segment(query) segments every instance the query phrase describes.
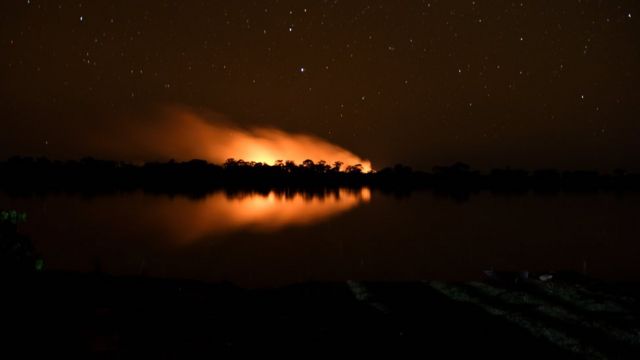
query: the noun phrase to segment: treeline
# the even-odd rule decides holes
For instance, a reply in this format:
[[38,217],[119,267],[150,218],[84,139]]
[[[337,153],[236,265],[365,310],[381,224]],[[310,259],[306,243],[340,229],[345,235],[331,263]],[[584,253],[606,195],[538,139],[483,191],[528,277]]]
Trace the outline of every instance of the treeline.
[[308,190],[323,188],[368,186],[392,192],[400,193],[421,188],[430,188],[438,191],[465,193],[486,190],[498,192],[521,192],[532,191],[549,192],[572,191],[640,191],[640,174],[617,170],[607,175],[593,171],[562,171],[555,169],[545,169],[533,171],[509,168],[494,169],[487,172],[480,172],[463,163],[434,167],[431,172],[415,171],[408,166],[398,165],[370,173],[363,173],[361,165],[347,166],[339,162],[331,164],[307,160],[299,164],[289,161],[279,161],[274,165],[230,159],[220,166],[203,160],[156,162],[151,162],[139,165],[129,163],[87,158],[77,161],[52,161],[45,158],[13,157],[0,163],[0,188],[6,191],[31,193],[59,191],[68,192],[102,192],[144,190],[149,192],[203,194],[221,188],[263,190],[277,188]]
[[315,163],[309,159],[298,165],[291,161],[281,161],[274,165],[230,159],[220,165],[197,159],[184,162],[171,161],[165,162],[150,162],[138,165],[124,162],[87,158],[71,161],[53,161],[46,158],[12,157],[5,161],[0,161],[0,189],[15,194],[32,194],[56,192],[75,192],[91,194],[141,190],[154,193],[182,194],[198,197],[219,189],[225,189],[231,193],[247,191],[267,192],[271,189],[285,189],[296,191],[323,193],[326,188],[348,187],[356,188],[369,184],[370,174],[364,174],[360,165],[346,166],[339,162],[330,165],[324,162]]

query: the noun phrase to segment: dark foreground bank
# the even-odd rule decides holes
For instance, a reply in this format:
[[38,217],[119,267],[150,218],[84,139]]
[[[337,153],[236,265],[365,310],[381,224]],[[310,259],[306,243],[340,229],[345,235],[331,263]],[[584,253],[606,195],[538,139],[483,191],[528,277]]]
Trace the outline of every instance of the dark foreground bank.
[[480,282],[450,283],[429,281],[406,283],[378,283],[360,282],[299,284],[277,289],[243,289],[231,285],[86,274],[39,272],[17,278],[4,278],[2,315],[4,331],[2,352],[18,351],[22,356],[59,354],[105,358],[179,358],[251,353],[302,356],[345,353],[353,355],[403,354],[442,355],[449,357],[491,355],[495,358],[636,358],[640,353],[639,286],[635,284],[615,284],[599,282],[570,275],[558,275],[544,282],[537,276],[524,280],[508,276]]

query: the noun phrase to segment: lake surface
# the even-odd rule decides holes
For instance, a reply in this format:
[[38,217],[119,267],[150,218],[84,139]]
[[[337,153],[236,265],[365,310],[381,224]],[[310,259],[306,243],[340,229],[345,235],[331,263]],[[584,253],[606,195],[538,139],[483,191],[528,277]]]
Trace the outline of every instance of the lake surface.
[[480,192],[464,202],[429,192],[418,192],[399,198],[365,188],[358,190],[341,189],[323,195],[298,193],[215,193],[200,199],[175,196],[146,194],[141,192],[87,197],[76,195],[49,195],[41,197],[12,197],[0,194],[0,208],[26,211],[28,219],[18,230],[30,237],[47,270],[99,271],[117,275],[136,275],[209,281],[229,281],[244,287],[278,286],[307,281],[374,280],[378,281],[453,280],[481,279],[487,269],[541,271],[570,270],[609,280],[640,280],[640,194],[576,194],[499,196]]

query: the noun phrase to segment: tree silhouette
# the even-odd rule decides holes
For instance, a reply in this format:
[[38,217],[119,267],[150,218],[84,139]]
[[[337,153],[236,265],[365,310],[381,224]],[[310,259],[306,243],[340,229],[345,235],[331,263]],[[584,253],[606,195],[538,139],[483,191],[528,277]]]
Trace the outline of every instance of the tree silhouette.
[[361,164],[358,164],[354,165],[350,165],[344,170],[349,174],[361,174],[363,170],[363,168]]
[[152,192],[175,194],[180,193],[198,197],[217,189],[258,189],[281,188],[308,189],[369,186],[399,194],[404,194],[417,189],[431,189],[463,199],[471,193],[483,190],[498,192],[555,191],[640,191],[640,174],[619,170],[609,174],[602,174],[592,171],[561,171],[554,169],[542,169],[531,172],[510,167],[494,169],[484,174],[461,162],[448,166],[435,166],[432,173],[413,170],[409,167],[400,164],[371,173],[364,173],[362,164],[348,165],[343,169],[343,162],[335,161],[332,166],[321,160],[317,162],[307,159],[299,165],[290,160],[279,160],[273,165],[239,159],[229,158],[221,165],[211,164],[204,160],[196,159],[185,162],[169,161],[164,163],[151,162],[140,165],[91,158],[87,157],[77,161],[52,161],[46,158],[12,157],[5,161],[0,161],[0,189],[14,193],[25,194],[54,191],[79,192],[87,194],[135,190],[140,189]]

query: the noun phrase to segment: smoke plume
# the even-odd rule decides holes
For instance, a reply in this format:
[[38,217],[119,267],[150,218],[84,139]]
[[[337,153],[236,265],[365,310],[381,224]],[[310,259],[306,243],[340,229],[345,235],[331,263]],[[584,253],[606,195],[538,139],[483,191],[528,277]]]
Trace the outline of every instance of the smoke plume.
[[233,125],[220,114],[205,114],[183,107],[173,107],[163,109],[144,121],[131,121],[129,126],[125,126],[113,136],[101,135],[95,143],[99,146],[98,153],[115,154],[117,157],[142,161],[175,159],[179,160],[202,159],[215,163],[222,163],[230,158],[264,163],[272,165],[278,160],[293,161],[299,164],[308,159],[317,162],[324,159],[330,165],[340,161],[346,166],[360,164],[365,172],[372,170],[371,162],[339,146],[312,135],[285,132],[276,128],[263,127],[243,128]]

